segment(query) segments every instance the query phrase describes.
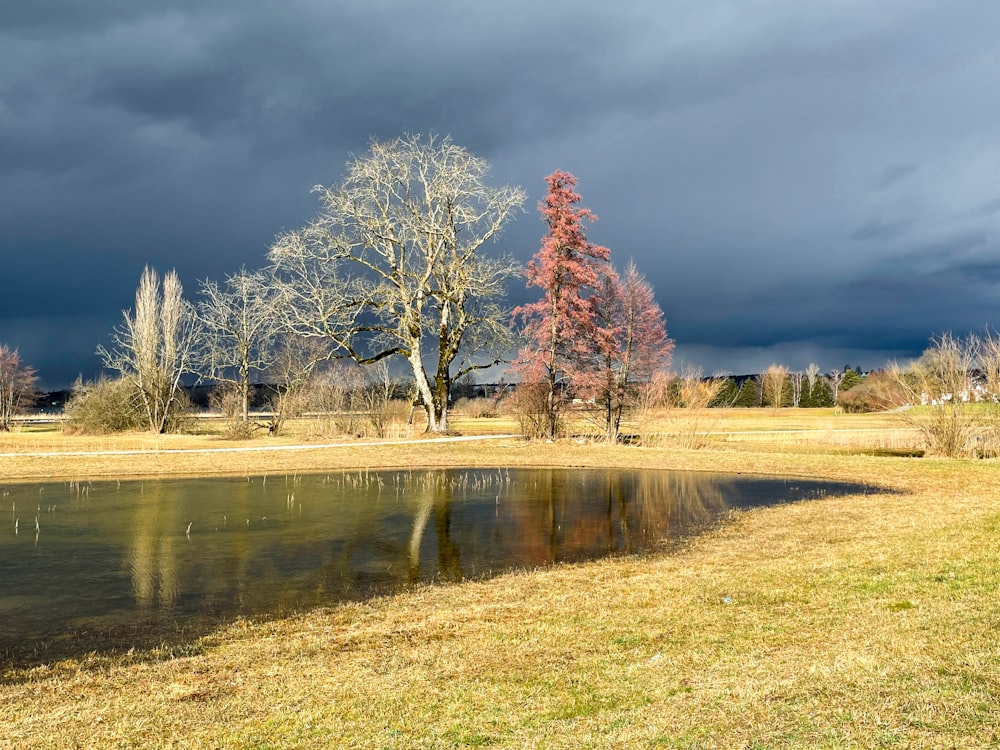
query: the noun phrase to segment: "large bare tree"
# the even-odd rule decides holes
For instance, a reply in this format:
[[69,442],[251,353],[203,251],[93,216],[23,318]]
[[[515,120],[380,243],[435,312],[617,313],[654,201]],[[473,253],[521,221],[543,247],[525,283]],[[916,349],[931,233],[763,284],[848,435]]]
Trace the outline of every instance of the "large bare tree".
[[35,386],[37,379],[34,369],[24,364],[17,349],[11,349],[5,344],[0,344],[0,431],[6,432],[11,429],[13,418],[21,409],[34,403],[36,396]]
[[488,164],[446,138],[408,136],[386,142],[373,142],[365,155],[350,160],[343,182],[329,187],[316,186],[322,210],[306,227],[280,236],[269,253],[280,285],[287,329],[301,336],[324,337],[334,345],[334,355],[349,357],[364,365],[398,354],[408,362],[432,432],[447,432],[448,395],[452,381],[473,370],[490,367],[502,361],[514,344],[503,305],[506,283],[519,269],[511,257],[487,258],[480,252],[484,244],[494,239],[526,198],[521,188],[488,186]]
[[274,360],[274,345],[278,324],[275,306],[276,291],[265,273],[242,270],[227,277],[224,285],[209,279],[201,283],[201,298],[197,305],[197,313],[202,329],[198,348],[197,365],[200,373],[212,380],[235,387],[240,403],[240,419],[244,425],[248,425],[253,373],[263,373]]
[[182,298],[182,285],[175,271],[166,272],[161,281],[156,271],[146,266],[143,272],[136,293],[134,310],[123,312],[123,323],[113,331],[111,348],[100,346],[97,351],[107,368],[118,371],[132,386],[151,432],[160,433],[165,431],[170,417],[176,412],[179,402],[182,375],[191,370],[193,348],[197,338],[197,321],[191,306]]

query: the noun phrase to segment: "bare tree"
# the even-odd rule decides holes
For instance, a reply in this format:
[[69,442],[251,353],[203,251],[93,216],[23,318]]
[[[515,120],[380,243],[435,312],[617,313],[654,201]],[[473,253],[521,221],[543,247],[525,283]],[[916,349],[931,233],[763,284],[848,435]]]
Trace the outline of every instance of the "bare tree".
[[921,431],[926,447],[930,452],[953,457],[972,455],[995,430],[996,410],[981,409],[972,404],[972,376],[979,366],[984,349],[987,354],[984,358],[987,382],[992,378],[991,371],[997,368],[996,352],[1000,351],[1000,346],[989,336],[985,347],[982,338],[972,335],[961,339],[947,333],[931,339],[930,345],[917,360],[904,368],[895,363],[889,368],[893,379],[914,408],[900,412],[903,418]]
[[833,370],[829,373],[828,380],[831,392],[832,400],[834,404],[838,403],[840,388],[844,380],[847,371],[839,370]]
[[798,408],[801,403],[803,384],[805,376],[801,371],[789,372],[789,381],[791,385],[792,395],[792,406]]
[[582,372],[577,374],[575,386],[579,392],[592,394],[600,408],[605,437],[610,442],[618,442],[623,415],[635,407],[637,384],[651,379],[656,371],[665,371],[669,365],[674,344],[667,336],[664,316],[655,299],[652,287],[631,261],[621,275],[611,271],[603,278],[601,287],[589,300],[596,312],[597,338],[600,345],[595,358],[596,370],[593,374]]
[[149,429],[153,433],[165,432],[170,417],[175,415],[180,404],[181,377],[192,369],[192,353],[197,337],[196,317],[190,305],[182,298],[182,287],[175,270],[165,274],[161,283],[157,272],[147,266],[141,276],[133,311],[123,311],[123,323],[113,332],[111,349],[99,346],[97,352],[102,357],[105,367],[118,371],[132,386],[138,398]]
[[361,396],[366,383],[364,369],[355,363],[336,362],[318,366],[312,374],[308,388],[309,392],[309,408],[320,416],[322,429],[328,434],[357,434],[362,411]]
[[202,375],[219,383],[230,384],[235,388],[239,402],[239,417],[244,426],[248,426],[252,375],[266,370],[274,356],[273,346],[277,330],[277,318],[275,308],[276,289],[262,272],[250,272],[243,269],[227,278],[224,286],[210,280],[201,283],[202,298],[196,306],[202,329],[198,348],[197,365]]
[[272,418],[269,428],[269,435],[279,435],[287,420],[299,416],[305,412],[310,403],[309,388],[314,371],[318,364],[331,358],[328,347],[324,340],[290,335],[286,335],[282,337],[268,371],[274,393],[269,400],[272,412]]
[[788,369],[783,365],[771,364],[761,376],[761,390],[763,403],[776,409],[781,408],[784,401],[785,388],[788,381]]
[[820,366],[814,363],[810,363],[806,369],[805,373],[806,381],[807,381],[810,394],[812,393],[816,385],[821,370]]
[[359,394],[359,399],[375,436],[380,439],[387,437],[394,415],[393,402],[393,398],[395,387],[386,361],[382,360],[372,367],[362,389]]
[[13,418],[24,408],[34,403],[36,396],[35,385],[37,381],[35,370],[23,364],[17,349],[11,349],[5,344],[0,344],[0,432],[6,432],[11,429]]
[[321,212],[307,227],[281,236],[269,252],[281,285],[286,324],[297,335],[326,338],[335,346],[335,354],[368,364],[397,354],[407,359],[432,432],[447,431],[448,394],[453,378],[500,363],[514,344],[503,304],[505,282],[516,274],[518,266],[509,256],[491,260],[479,254],[483,244],[494,239],[527,196],[518,188],[487,186],[488,164],[446,138],[409,136],[387,142],[373,142],[367,154],[350,162],[344,180],[335,186],[313,188],[320,198]]
[[815,398],[816,387],[821,370],[820,366],[814,363],[810,363],[806,369],[805,374],[806,382],[808,389],[809,405],[814,405],[813,399]]

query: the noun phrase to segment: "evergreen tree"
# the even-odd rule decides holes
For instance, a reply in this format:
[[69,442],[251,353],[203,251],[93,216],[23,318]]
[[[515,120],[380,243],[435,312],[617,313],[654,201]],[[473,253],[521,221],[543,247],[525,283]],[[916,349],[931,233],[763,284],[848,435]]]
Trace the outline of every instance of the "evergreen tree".
[[812,398],[814,407],[827,408],[831,407],[835,405],[833,397],[832,389],[829,382],[824,377],[817,381]]
[[732,377],[726,377],[723,381],[719,390],[715,398],[709,404],[710,407],[726,407],[733,406],[739,394],[739,387],[736,382]]
[[863,377],[854,370],[850,369],[845,370],[843,379],[840,386],[840,393],[844,393],[860,384],[863,380]]
[[740,387],[739,392],[733,405],[737,407],[745,407],[750,408],[759,407],[761,403],[761,397],[759,385],[754,378],[746,378]]

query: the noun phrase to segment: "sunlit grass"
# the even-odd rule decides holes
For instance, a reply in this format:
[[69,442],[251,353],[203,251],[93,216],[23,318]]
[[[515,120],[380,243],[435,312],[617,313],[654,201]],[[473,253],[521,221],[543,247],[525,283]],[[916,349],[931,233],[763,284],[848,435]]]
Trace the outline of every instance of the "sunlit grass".
[[[1000,586],[1000,497],[996,462],[877,456],[828,422],[896,430],[892,415],[778,414],[731,411],[722,422],[731,432],[814,429],[816,440],[806,445],[801,434],[739,439],[730,434],[698,451],[665,442],[657,447],[613,446],[574,438],[552,443],[429,444],[336,448],[248,457],[246,470],[348,466],[543,465],[689,469],[838,478],[873,483],[897,492],[823,499],[747,513],[673,555],[607,560],[418,591],[270,622],[239,622],[183,647],[109,657],[90,656],[8,672],[0,691],[0,747],[553,747],[745,748],[994,747],[1000,743],[1000,621],[995,604]],[[140,464],[120,456],[105,464],[90,458],[65,458],[59,471],[165,471],[243,470],[229,458],[161,454]],[[186,445],[218,445],[216,437],[199,436]]]
[[[531,454],[517,458],[473,445],[448,448],[421,444],[431,436],[423,433],[423,424],[418,414],[414,424],[399,424],[392,434],[393,440],[413,441],[413,445],[394,445],[375,450],[365,448],[373,439],[359,440],[353,436],[322,433],[313,419],[291,420],[278,438],[262,435],[252,441],[223,439],[224,425],[218,421],[200,422],[196,434],[151,435],[147,433],[102,436],[66,435],[59,425],[32,426],[0,437],[0,452],[5,454],[0,472],[4,478],[119,477],[156,474],[257,473],[289,471],[319,471],[347,466],[392,467],[476,464],[515,460],[543,466],[545,453],[518,450],[526,445],[518,440],[510,441],[509,451]],[[876,455],[910,455],[921,448],[920,434],[896,414],[847,415],[828,410],[713,409],[694,414],[683,410],[655,412],[625,426],[625,435],[638,436],[639,444],[663,448],[708,447],[718,450],[737,450],[750,443],[755,451],[773,453],[866,453]],[[516,420],[506,414],[493,418],[471,418],[456,413],[449,422],[453,433],[469,436],[517,434]],[[565,446],[600,441],[600,430],[579,413],[568,420],[568,439],[559,444]],[[155,460],[146,455],[64,456],[60,453],[160,451]],[[289,446],[317,446],[316,450],[254,452],[255,448],[279,448]],[[329,444],[357,446],[357,450],[320,448]],[[235,453],[212,452],[221,449],[236,449]],[[42,452],[46,456],[25,455]]]

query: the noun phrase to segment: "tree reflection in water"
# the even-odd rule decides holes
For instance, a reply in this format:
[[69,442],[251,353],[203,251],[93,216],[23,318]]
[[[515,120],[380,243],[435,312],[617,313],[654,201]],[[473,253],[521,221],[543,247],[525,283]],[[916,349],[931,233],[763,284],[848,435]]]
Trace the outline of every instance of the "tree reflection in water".
[[[718,521],[731,507],[780,502],[832,493],[863,493],[867,488],[849,485],[678,472],[584,469],[480,470],[353,472],[321,476],[177,480],[95,484],[83,499],[78,484],[18,485],[4,488],[14,509],[7,533],[0,533],[0,574],[5,590],[0,598],[0,652],[12,652],[74,632],[138,631],[148,625],[291,611],[396,590],[415,583],[480,578],[511,569],[657,550]],[[18,507],[34,509],[40,494],[48,503],[38,536],[17,533]]]

